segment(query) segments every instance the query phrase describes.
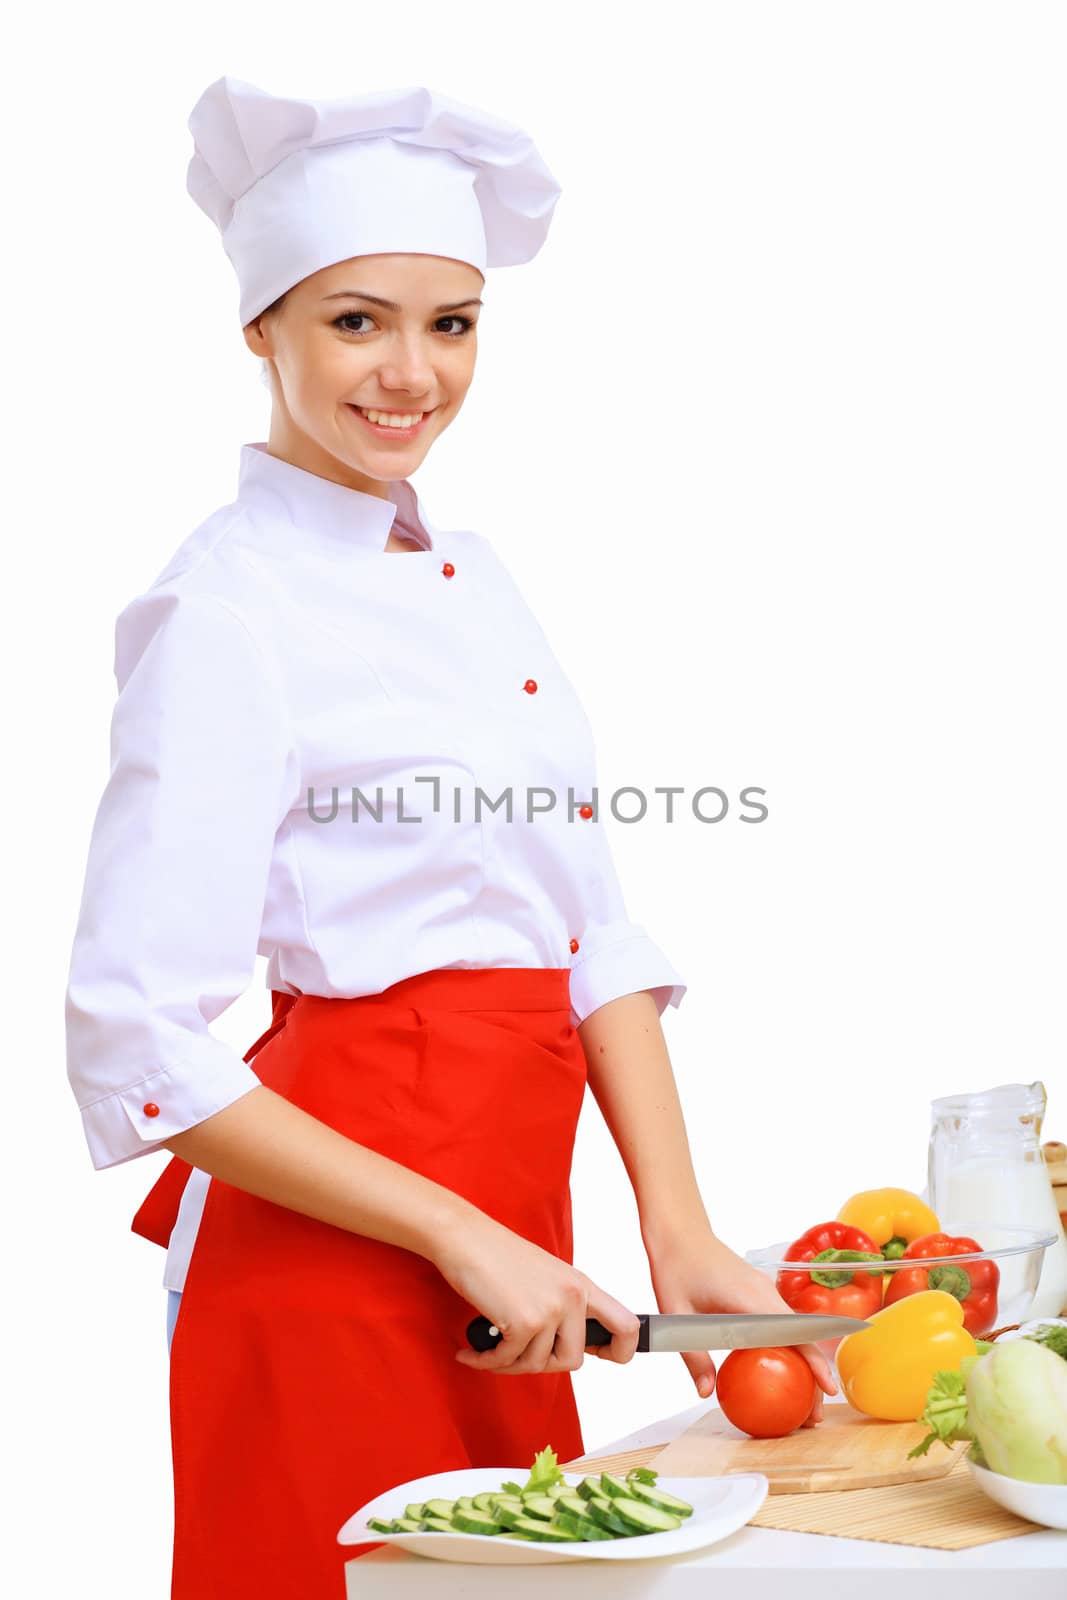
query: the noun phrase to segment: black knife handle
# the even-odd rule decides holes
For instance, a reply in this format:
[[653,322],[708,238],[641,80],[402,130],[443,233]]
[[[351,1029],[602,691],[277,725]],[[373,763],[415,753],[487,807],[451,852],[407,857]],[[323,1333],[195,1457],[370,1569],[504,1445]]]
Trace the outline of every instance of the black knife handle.
[[[483,1315],[472,1320],[467,1328],[468,1341],[475,1350],[485,1351],[495,1348],[503,1337],[499,1330]],[[608,1345],[613,1335],[597,1318],[586,1318],[585,1348]],[[636,1352],[647,1352],[649,1348],[649,1314],[638,1314],[641,1327]]]

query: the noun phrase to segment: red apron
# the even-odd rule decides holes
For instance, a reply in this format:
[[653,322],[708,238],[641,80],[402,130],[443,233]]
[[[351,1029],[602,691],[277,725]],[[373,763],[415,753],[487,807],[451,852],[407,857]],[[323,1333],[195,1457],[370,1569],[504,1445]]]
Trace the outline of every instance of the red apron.
[[[335,1535],[354,1510],[386,1488],[425,1474],[470,1466],[526,1467],[549,1444],[563,1462],[585,1453],[570,1373],[502,1376],[470,1370],[453,1359],[478,1308],[463,1300],[430,1262],[415,1253],[316,1220],[211,1179],[171,1343],[170,1389],[175,1508],[172,1600],[344,1600],[343,1563],[381,1543],[340,1546]],[[586,1078],[585,1054],[570,1019],[569,969],[439,969],[402,980],[380,994],[349,999],[276,994],[273,1024],[249,1052],[262,1082],[351,1139],[429,1177],[566,1262],[573,1261],[569,1175]],[[172,1161],[137,1214],[134,1228],[165,1245],[189,1165]]]

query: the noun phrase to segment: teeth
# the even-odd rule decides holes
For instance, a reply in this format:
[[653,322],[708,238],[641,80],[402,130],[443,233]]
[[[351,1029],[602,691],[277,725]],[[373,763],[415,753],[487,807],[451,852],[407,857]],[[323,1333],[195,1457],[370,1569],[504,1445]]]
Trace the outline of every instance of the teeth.
[[367,419],[379,424],[401,428],[411,426],[418,422],[422,419],[423,413],[399,415],[362,408],[358,408]]

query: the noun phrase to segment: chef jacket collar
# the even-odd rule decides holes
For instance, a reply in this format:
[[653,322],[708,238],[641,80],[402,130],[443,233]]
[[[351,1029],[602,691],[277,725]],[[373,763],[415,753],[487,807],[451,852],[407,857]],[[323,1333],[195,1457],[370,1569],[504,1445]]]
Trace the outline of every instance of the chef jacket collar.
[[414,535],[423,550],[434,550],[433,530],[415,490],[406,478],[388,482],[389,498],[382,498],[317,475],[271,454],[265,441],[245,443],[241,448],[238,498],[265,503],[276,511],[279,505],[294,526],[320,532],[342,544],[374,553],[382,553],[393,525]]

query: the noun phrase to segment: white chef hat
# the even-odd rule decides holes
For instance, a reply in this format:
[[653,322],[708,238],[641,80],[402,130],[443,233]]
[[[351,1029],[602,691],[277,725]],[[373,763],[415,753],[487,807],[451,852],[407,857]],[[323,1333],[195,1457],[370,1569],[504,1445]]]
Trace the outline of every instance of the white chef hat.
[[544,241],[560,188],[527,134],[519,127],[421,86],[319,100],[276,96],[226,75],[204,90],[187,121],[195,147],[187,172],[187,191],[220,229],[223,245],[238,277],[242,327],[296,283],[339,260],[376,253],[424,253],[460,260],[479,268],[520,264],[532,259]]

